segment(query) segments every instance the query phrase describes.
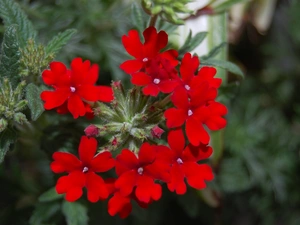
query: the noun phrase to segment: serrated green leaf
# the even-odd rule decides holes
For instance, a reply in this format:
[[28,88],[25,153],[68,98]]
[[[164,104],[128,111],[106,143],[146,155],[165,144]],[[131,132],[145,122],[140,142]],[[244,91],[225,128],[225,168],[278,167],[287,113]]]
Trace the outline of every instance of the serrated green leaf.
[[66,219],[67,225],[86,225],[88,224],[88,220],[87,209],[86,207],[77,202],[70,202],[64,201],[62,205],[62,211]]
[[200,63],[203,60],[205,60],[215,57],[227,44],[228,43],[224,42],[220,44],[214,48],[206,55],[200,57]]
[[240,68],[236,65],[230,62],[222,60],[214,59],[207,59],[209,60],[204,60],[201,62],[201,66],[214,66],[222,68],[229,71],[230,72],[237,75],[242,76],[240,77],[244,78],[244,74]]
[[55,188],[54,186],[53,188],[52,188],[45,192],[41,195],[39,196],[38,200],[41,202],[48,202],[63,198],[63,195],[57,193],[56,189]]
[[1,51],[0,66],[0,77],[8,77],[13,87],[15,87],[18,82],[18,77],[20,61],[20,57],[19,44],[16,31],[16,26],[14,25],[10,25],[12,26],[7,27],[4,34]]
[[56,203],[38,204],[33,212],[32,216],[30,217],[29,224],[32,225],[40,225],[42,224],[52,217],[55,213],[59,211],[60,207],[60,203],[54,202]]
[[138,7],[136,3],[132,4],[131,13],[131,18],[132,22],[135,26],[140,32],[144,32],[143,31],[145,27],[144,28],[143,12],[139,6]]
[[74,29],[68,29],[63,32],[60,33],[54,37],[53,38],[47,45],[45,50],[47,55],[52,54],[54,55],[59,52],[59,51],[71,38],[77,31]]
[[195,36],[190,38],[191,32],[190,33],[188,37],[185,42],[185,43],[182,48],[179,49],[179,54],[183,54],[187,52],[189,52],[193,50],[202,43],[202,42],[205,38],[207,34],[207,32],[198,32]]
[[14,25],[18,25],[17,31],[21,48],[25,47],[28,40],[31,39],[35,39],[37,34],[36,30],[33,27],[32,23],[28,19],[24,12],[22,10],[20,6],[13,0],[1,0],[0,3],[0,16],[3,20],[4,24],[7,26]]
[[17,137],[16,133],[12,130],[8,128],[1,132],[0,135],[0,164],[2,163],[6,154],[9,149],[10,145],[14,143],[15,142]]
[[26,91],[26,96],[25,96],[28,102],[28,106],[31,112],[31,117],[33,121],[37,120],[44,110],[43,103],[40,97],[41,89],[32,83],[28,85],[27,84]]

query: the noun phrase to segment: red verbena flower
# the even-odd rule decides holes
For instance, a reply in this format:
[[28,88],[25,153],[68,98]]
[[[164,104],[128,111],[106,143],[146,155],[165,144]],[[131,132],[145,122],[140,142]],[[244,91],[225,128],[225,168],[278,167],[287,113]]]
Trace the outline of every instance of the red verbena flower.
[[156,146],[152,146],[148,143],[143,143],[138,154],[138,155],[127,149],[123,149],[121,153],[116,157],[116,172],[119,177],[115,182],[115,186],[120,192],[122,196],[130,196],[134,189],[134,194],[139,201],[143,202],[148,203],[152,200],[156,200],[160,199],[162,193],[161,186],[154,181],[158,179],[166,182],[169,178],[169,165],[162,161],[156,158]]
[[212,148],[208,146],[204,145],[200,145],[196,147],[190,144],[185,147],[185,139],[183,133],[181,129],[177,129],[175,130],[171,130],[168,135],[168,142],[170,149],[165,146],[160,146],[162,151],[164,147],[171,152],[170,156],[171,171],[170,169],[171,179],[167,184],[169,190],[178,194],[183,194],[186,192],[186,188],[185,179],[190,186],[196,189],[202,189],[206,187],[205,181],[211,181],[214,177],[211,169],[209,165],[205,164],[198,164],[198,161],[208,158],[212,153]]
[[227,113],[227,108],[223,105],[214,101],[216,94],[215,89],[210,89],[208,82],[203,82],[203,83],[193,95],[189,96],[186,91],[182,88],[178,88],[172,93],[171,99],[176,108],[171,108],[166,110],[164,114],[165,118],[167,119],[166,124],[168,128],[173,128],[180,127],[185,124],[185,129],[187,137],[191,144],[197,146],[201,143],[208,144],[210,138],[208,133],[204,128],[203,124],[207,125],[209,129],[214,130],[218,130],[224,128],[226,124],[226,120],[222,117]]
[[100,199],[105,199],[108,197],[109,193],[105,184],[103,180],[100,176],[95,173],[100,172],[105,172],[109,170],[114,167],[115,163],[110,152],[103,152],[95,155],[97,148],[97,143],[96,139],[82,136],[79,147],[79,159],[72,154],[65,152],[54,152],[53,157],[54,161],[50,164],[51,170],[55,173],[60,173],[67,172],[68,175],[60,177],[57,182],[56,186],[56,190],[58,194],[66,193],[65,200],[71,201],[75,201],[82,196],[82,188],[86,186],[88,200],[91,202],[96,202]]
[[65,113],[68,111],[72,114],[74,118],[78,118],[79,116],[83,116],[90,111],[90,108],[85,101],[95,102],[96,101],[110,102],[113,98],[113,93],[111,87],[103,86],[94,86],[98,78],[99,67],[94,63],[91,67],[90,61],[87,60],[83,62],[81,58],[75,58],[71,63],[71,69],[67,69],[63,63],[59,62],[54,62],[50,63],[50,69],[43,71],[42,78],[45,84],[52,86],[55,89],[51,91],[43,91],[41,94],[41,98],[44,102],[44,108],[48,110],[56,108],[61,113]]

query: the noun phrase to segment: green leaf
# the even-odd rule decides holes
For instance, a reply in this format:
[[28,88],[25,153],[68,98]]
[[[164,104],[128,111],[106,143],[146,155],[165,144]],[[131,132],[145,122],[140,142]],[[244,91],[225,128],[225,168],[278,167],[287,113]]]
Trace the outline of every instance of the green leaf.
[[191,189],[187,189],[189,190],[184,194],[186,195],[178,196],[178,199],[177,197],[178,202],[186,213],[192,218],[196,218],[198,216],[199,208],[199,203],[201,200],[200,198],[195,191],[196,190]]
[[55,202],[55,203],[42,204],[38,204],[33,212],[33,213],[30,218],[29,223],[31,225],[40,225],[42,224],[52,217],[55,213],[59,211],[60,207],[60,203]]
[[8,128],[1,132],[0,135],[0,164],[2,163],[6,154],[9,149],[10,145],[14,143],[15,142],[17,137],[16,133],[12,130]]
[[200,57],[200,63],[203,60],[205,60],[215,57],[227,44],[228,43],[224,42],[220,44],[214,48],[206,55]]
[[244,1],[249,1],[247,0],[230,0],[228,1],[222,2],[222,3],[214,7],[213,8],[214,13],[220,13],[226,11],[233,6],[233,5]]
[[191,30],[183,46],[179,49],[179,53],[180,55],[193,50],[202,43],[202,42],[205,38],[207,34],[207,32],[199,32],[193,37],[190,36],[192,35]]
[[38,200],[41,202],[48,202],[63,198],[63,195],[57,193],[56,189],[55,188],[54,186],[53,188],[52,188],[45,192],[41,195],[39,196]]
[[37,34],[36,30],[33,27],[32,23],[28,19],[24,12],[22,10],[20,6],[13,0],[1,0],[0,3],[0,15],[3,20],[4,24],[7,26],[14,25],[18,25],[18,34],[20,45],[21,48],[25,47],[28,40],[31,39],[35,39]]
[[133,3],[132,5],[131,12],[132,10],[131,15],[131,20],[132,22],[135,26],[140,32],[144,32],[143,31],[145,27],[144,25],[143,12],[139,6],[136,5],[138,4]]
[[204,60],[201,62],[201,66],[214,66],[222,68],[229,71],[230,72],[237,75],[242,76],[240,77],[244,78],[244,74],[240,68],[236,65],[230,62],[222,60],[214,59],[207,59],[209,60]]
[[62,211],[66,218],[67,225],[86,225],[88,224],[88,220],[87,209],[86,207],[77,202],[70,202],[64,201],[62,205]]
[[12,25],[8,27],[7,28],[4,34],[1,51],[0,66],[0,77],[8,77],[14,88],[18,82],[18,77],[20,61],[20,56],[19,45],[17,36],[16,31],[16,26]]
[[32,83],[26,86],[26,98],[28,102],[28,106],[31,112],[31,117],[33,121],[37,120],[44,110],[43,103],[40,97],[41,89]]
[[53,38],[47,45],[45,50],[47,55],[51,54],[55,55],[54,54],[58,53],[61,48],[66,44],[77,31],[74,29],[68,29],[63,32],[60,33],[54,37]]

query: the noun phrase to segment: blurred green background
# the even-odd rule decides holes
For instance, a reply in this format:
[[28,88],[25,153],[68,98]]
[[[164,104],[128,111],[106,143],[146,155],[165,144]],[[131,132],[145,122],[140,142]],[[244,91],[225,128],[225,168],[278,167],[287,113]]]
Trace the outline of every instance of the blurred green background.
[[[270,25],[262,35],[253,22],[255,18],[255,7],[260,7],[258,1],[243,13],[238,31],[230,33],[229,58],[240,66],[245,73],[245,80],[237,79],[233,74],[229,74],[229,84],[220,91],[227,99],[229,111],[227,116],[228,124],[225,130],[224,141],[224,152],[221,162],[215,168],[216,179],[202,193],[190,189],[185,196],[178,196],[165,190],[162,199],[154,203],[146,210],[135,207],[130,217],[124,220],[107,215],[106,202],[94,204],[89,203],[82,198],[74,208],[65,206],[61,199],[49,200],[38,197],[54,186],[57,179],[50,170],[49,165],[52,153],[59,149],[76,150],[85,126],[92,122],[85,119],[73,121],[71,117],[59,118],[54,114],[45,115],[30,125],[19,127],[21,135],[15,146],[15,150],[10,152],[0,166],[0,225],[78,225],[118,224],[143,225],[183,224],[190,225],[300,225],[300,150],[300,24],[300,1],[278,0],[273,11]],[[72,58],[80,56],[100,65],[100,78],[99,82],[109,84],[112,79],[120,79],[128,84],[128,77],[119,68],[120,63],[129,58],[121,45],[121,36],[133,28],[130,18],[130,4],[122,0],[18,0],[20,4],[39,32],[39,40],[46,44],[56,33],[75,27],[78,31],[55,59],[69,64]],[[3,24],[0,28],[2,35],[4,30]]]

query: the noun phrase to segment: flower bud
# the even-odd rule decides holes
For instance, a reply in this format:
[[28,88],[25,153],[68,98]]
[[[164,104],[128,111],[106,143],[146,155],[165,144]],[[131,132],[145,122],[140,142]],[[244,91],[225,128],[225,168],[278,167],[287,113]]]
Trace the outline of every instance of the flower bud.
[[14,116],[14,121],[20,124],[22,124],[28,122],[26,117],[23,113],[17,112],[19,113],[15,113]]
[[94,137],[98,136],[99,132],[99,128],[96,126],[92,124],[90,125],[87,127],[86,127],[84,131],[86,136],[90,137]]
[[0,121],[0,132],[4,131],[6,128],[8,124],[8,122],[3,118],[1,118]]
[[164,133],[164,130],[159,127],[157,125],[155,126],[151,129],[151,133],[153,137],[153,138],[157,138],[160,139],[162,134]]

